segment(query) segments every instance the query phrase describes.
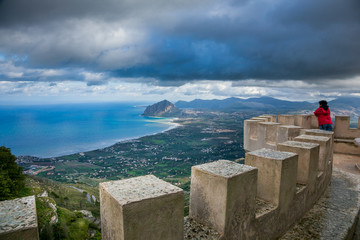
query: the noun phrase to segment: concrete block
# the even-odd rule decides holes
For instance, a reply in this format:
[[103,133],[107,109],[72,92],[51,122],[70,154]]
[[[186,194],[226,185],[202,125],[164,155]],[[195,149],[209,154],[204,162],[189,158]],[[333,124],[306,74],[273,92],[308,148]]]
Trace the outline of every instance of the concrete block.
[[313,115],[311,115],[311,128],[314,129],[318,129],[319,127],[318,120],[317,116]]
[[163,181],[152,175],[148,175],[129,179],[101,183],[99,184],[100,192],[100,208],[101,214],[102,240],[111,240],[115,239],[120,240],[147,239],[151,240],[166,239],[170,240],[175,239],[183,240],[184,206],[184,199],[183,190],[164,181]]
[[350,116],[335,116],[335,126],[334,128],[335,138],[351,138],[347,133],[350,127]]
[[346,139],[350,139],[359,138],[360,136],[360,128],[350,128],[350,116],[335,116],[334,138]]
[[270,118],[270,122],[277,122],[277,115],[262,115],[258,117],[265,117]]
[[280,125],[278,130],[277,143],[281,143],[284,142],[294,140],[294,138],[300,135],[300,131],[302,128],[298,126],[290,125]]
[[299,115],[295,115],[294,124],[295,125],[305,129],[310,129],[312,125],[312,115],[306,114],[301,114]]
[[305,131],[303,132],[307,135],[322,136],[331,138],[333,141],[334,134],[335,133],[331,131],[327,131],[318,129],[308,129],[304,130]]
[[277,141],[279,123],[269,122],[260,122],[258,125],[258,144],[259,144],[257,149],[264,148],[272,149],[275,150]]
[[262,117],[254,117],[249,120],[258,120],[260,122],[268,122],[268,118]]
[[259,120],[245,120],[244,123],[244,148],[246,151],[250,151],[258,149],[258,123],[263,121]]
[[355,155],[359,155],[360,157],[360,146],[358,145],[359,143],[356,144],[355,140],[349,139],[335,139],[334,142],[334,152],[337,153],[341,153]]
[[330,161],[332,162],[333,158],[334,146],[334,132],[330,131],[328,131],[317,129],[306,129],[305,131],[304,129],[304,134],[309,135],[319,136],[328,137],[330,138],[330,148],[329,153],[330,151],[329,160]]
[[288,209],[295,195],[296,189],[296,182],[298,154],[287,152],[281,152],[268,149],[261,149],[252,152],[246,153],[245,160],[245,164],[258,168],[258,180],[257,195],[258,197],[275,205],[281,206],[282,209]]
[[321,171],[325,171],[327,166],[327,164],[326,164],[329,158],[330,156],[331,158],[330,147],[330,143],[331,139],[328,137],[319,136],[311,135],[301,135],[297,137],[296,136],[295,141],[314,143],[316,143],[320,145],[319,156],[319,161],[318,170]]
[[292,152],[298,154],[297,178],[297,183],[306,184],[315,184],[316,180],[318,166],[319,156],[319,144],[302,142],[294,141],[289,141],[281,143],[277,144],[277,151]]
[[16,240],[20,239],[33,240],[39,240],[38,229],[37,216],[36,209],[35,196],[30,196],[12,200],[0,201],[0,239],[5,240]]
[[295,125],[295,116],[293,115],[278,115],[278,123],[285,125]]
[[271,117],[269,116],[260,116],[251,118],[253,120],[260,120],[265,119],[265,122],[271,122]]
[[216,230],[225,235],[229,239],[237,239],[233,236],[239,236],[240,232],[248,230],[247,227],[255,215],[255,206],[257,179],[257,169],[253,167],[225,160],[220,160],[215,162],[194,166],[192,167],[191,182],[190,205],[190,211],[189,216],[194,219],[204,224],[212,227]]

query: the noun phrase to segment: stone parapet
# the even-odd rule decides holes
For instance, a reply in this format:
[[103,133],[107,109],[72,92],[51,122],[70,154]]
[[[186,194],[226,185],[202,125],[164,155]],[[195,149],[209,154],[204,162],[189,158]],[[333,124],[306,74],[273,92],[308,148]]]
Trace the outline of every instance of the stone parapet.
[[358,128],[350,128],[350,116],[337,116],[335,117],[334,140],[334,152],[337,153],[344,153],[356,155],[360,155],[360,148],[356,143],[355,139],[360,138],[360,118],[359,116]]
[[264,117],[268,118],[270,122],[277,122],[277,115],[262,115],[258,117]]
[[320,148],[319,153],[318,170],[322,172],[324,172],[329,164],[332,164],[331,153],[332,149],[330,147],[332,146],[330,145],[331,139],[328,137],[319,136],[311,135],[301,135],[297,137],[296,136],[295,141],[313,143],[319,144]]
[[257,169],[253,167],[235,163],[230,161],[222,160],[192,167],[191,182],[190,205],[190,210],[189,217],[194,219],[202,223],[212,227],[228,239],[240,239],[248,228],[255,215],[255,206],[257,174]]
[[295,125],[295,115],[278,115],[278,123],[285,125]]
[[276,149],[277,138],[278,134],[279,123],[269,122],[262,122],[258,123],[258,129],[257,134],[258,148]]
[[339,169],[334,168],[331,183],[328,187],[323,195],[309,211],[304,216],[304,217],[288,230],[279,240],[310,239],[339,240],[356,240],[360,239],[360,224],[359,220],[360,214],[360,180],[359,175],[357,175],[342,171]]
[[298,126],[305,129],[311,129],[312,127],[312,115],[306,114],[303,114],[299,115],[295,115],[294,121],[294,125]]
[[288,141],[286,142],[280,143],[276,146],[278,151],[291,152],[298,154],[297,180],[297,183],[304,184],[315,183],[318,172],[319,148],[319,144],[303,142],[293,141]]
[[37,217],[35,200],[35,196],[30,196],[28,197],[20,198],[12,200],[0,201],[0,239],[5,240],[18,240],[22,239],[31,240],[39,240]]
[[245,120],[244,123],[244,149],[248,151],[259,149],[258,134],[258,123],[264,121],[258,120]]
[[313,115],[311,115],[311,128],[314,129],[318,129],[319,127],[318,120],[317,116]]
[[297,165],[298,158],[296,154],[287,152],[281,152],[268,149],[260,149],[246,154],[245,160],[245,164],[258,168],[259,173],[258,178],[257,196],[262,199],[276,205],[289,203],[292,201],[295,194]]
[[261,122],[269,122],[270,119],[266,117],[254,117],[250,119],[253,120],[257,120]]
[[277,143],[280,143],[288,141],[294,140],[294,138],[300,135],[300,131],[302,128],[297,126],[291,125],[280,125],[278,129],[277,138]]
[[[219,239],[275,239],[279,237],[308,211],[322,195],[330,183],[332,172],[333,133],[318,130],[304,129],[312,126],[312,115],[303,115],[279,117],[279,121],[289,122],[293,120],[299,126],[291,125],[284,125],[274,122],[274,117],[264,115],[244,122],[244,146],[247,151],[245,158],[245,165],[225,160],[221,160],[192,167],[191,177],[189,217],[186,223],[192,225],[189,229],[195,229],[202,224],[208,229],[216,230],[220,235]],[[179,239],[183,238],[182,224],[183,192],[179,189],[152,176],[136,178],[100,184],[101,212],[103,239]],[[211,234],[215,239],[217,235]]]
[[[351,139],[360,138],[360,128],[350,128],[350,116],[335,116],[334,138],[337,139]],[[359,116],[359,121],[358,125],[360,125],[360,118]]]
[[[302,142],[296,141],[288,141],[277,145],[278,151],[264,148],[246,153],[244,165],[222,160],[192,167],[190,217],[219,231],[222,236],[218,239],[276,239],[307,212],[323,194],[330,182],[332,172],[332,168],[327,168],[318,175],[318,165],[320,153],[320,144],[311,142],[317,140],[325,140],[328,144],[331,139],[327,137],[306,135]],[[230,218],[226,217],[226,212],[232,212]],[[254,174],[257,168],[258,174]],[[256,196],[256,203],[253,197]]]
[[100,204],[102,235],[102,239],[107,240],[114,240],[147,239],[151,240],[166,239],[170,240],[183,239],[184,209],[184,199],[183,190],[157,178],[152,175],[145,176],[122,180],[102,183],[99,184],[100,192]]

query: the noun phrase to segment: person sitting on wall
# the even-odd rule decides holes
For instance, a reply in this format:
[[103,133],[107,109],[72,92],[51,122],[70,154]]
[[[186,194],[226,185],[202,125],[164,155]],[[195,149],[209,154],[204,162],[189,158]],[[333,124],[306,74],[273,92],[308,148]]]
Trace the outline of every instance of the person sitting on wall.
[[313,113],[317,116],[318,120],[318,123],[320,127],[320,129],[330,131],[332,131],[332,126],[333,122],[332,122],[330,114],[330,110],[327,104],[327,101],[323,100],[322,100],[320,101],[319,102],[319,108]]

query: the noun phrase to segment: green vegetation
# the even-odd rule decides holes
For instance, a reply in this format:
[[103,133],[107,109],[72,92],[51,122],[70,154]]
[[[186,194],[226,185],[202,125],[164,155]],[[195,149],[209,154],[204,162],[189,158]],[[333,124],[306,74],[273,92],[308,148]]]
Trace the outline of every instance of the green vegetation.
[[180,119],[176,122],[182,126],[166,132],[119,143],[109,147],[92,151],[48,159],[38,159],[35,161],[23,162],[22,165],[25,169],[31,165],[48,166],[54,166],[52,170],[42,172],[37,175],[69,184],[75,184],[80,183],[95,187],[102,181],[115,180],[143,175],[152,174],[162,178],[170,179],[185,178],[190,176],[191,166],[221,159],[235,160],[244,157],[244,151],[242,146],[243,130],[243,120],[252,116],[250,113],[232,112],[213,112],[197,112],[193,118]]
[[[66,239],[70,240],[74,239],[78,240],[93,239],[91,240],[101,239],[101,236],[99,226],[99,201],[94,201],[92,197],[89,203],[89,196],[94,196],[95,199],[98,199],[98,189],[84,185],[79,184],[71,185],[65,185],[48,179],[28,176],[26,179],[26,185],[31,189],[31,193],[38,195],[36,198],[36,203],[40,240],[48,240]],[[94,215],[91,217],[87,217],[77,210],[85,210],[90,212]]]
[[5,200],[23,196],[28,194],[28,189],[25,188],[24,181],[25,176],[22,173],[22,167],[20,167],[15,163],[16,157],[12,155],[10,149],[2,146],[0,148],[0,200]]

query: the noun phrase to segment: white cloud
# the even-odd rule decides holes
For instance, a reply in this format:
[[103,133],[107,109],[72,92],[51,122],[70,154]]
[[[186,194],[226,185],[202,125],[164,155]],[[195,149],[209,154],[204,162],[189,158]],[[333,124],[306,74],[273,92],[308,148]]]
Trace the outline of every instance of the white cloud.
[[20,78],[24,75],[23,72],[9,72],[5,73],[9,78]]

